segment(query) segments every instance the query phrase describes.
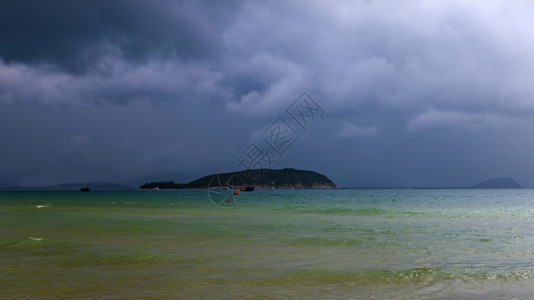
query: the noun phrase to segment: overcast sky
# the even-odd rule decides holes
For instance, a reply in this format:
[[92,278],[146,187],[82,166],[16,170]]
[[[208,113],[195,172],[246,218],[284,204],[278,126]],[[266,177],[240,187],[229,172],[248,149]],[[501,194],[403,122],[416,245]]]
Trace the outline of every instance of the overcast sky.
[[[0,182],[15,182],[22,185],[40,185],[88,181],[122,182],[169,179],[184,183],[209,173],[242,170],[236,158],[252,158],[251,144],[268,155],[271,168],[291,167],[319,171],[341,186],[386,185],[397,187],[469,186],[481,180],[504,176],[513,177],[526,187],[534,187],[534,3],[530,1],[473,0],[469,1],[368,0],[356,1],[97,1],[15,0],[0,2]],[[309,113],[304,127],[289,115],[290,107]],[[274,129],[287,136],[272,142]],[[300,98],[304,90],[312,100]]]

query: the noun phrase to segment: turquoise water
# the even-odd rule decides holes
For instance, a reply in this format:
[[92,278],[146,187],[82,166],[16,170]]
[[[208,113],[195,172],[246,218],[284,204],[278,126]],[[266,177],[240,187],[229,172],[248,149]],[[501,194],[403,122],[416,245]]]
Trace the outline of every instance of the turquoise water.
[[235,298],[310,299],[318,298],[365,299],[448,299],[474,299],[531,298],[534,291],[534,190],[260,190],[243,194],[237,207],[219,208],[212,204],[207,191],[191,191],[43,192],[0,192],[0,298],[146,298],[160,299],[164,298],[205,299]]

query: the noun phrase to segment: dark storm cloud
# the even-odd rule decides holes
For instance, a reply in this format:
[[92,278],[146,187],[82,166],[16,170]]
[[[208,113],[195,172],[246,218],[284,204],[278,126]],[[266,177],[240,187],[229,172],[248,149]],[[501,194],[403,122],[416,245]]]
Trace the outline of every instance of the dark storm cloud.
[[221,41],[218,32],[220,26],[224,26],[225,20],[221,20],[226,13],[227,8],[217,4],[210,5],[195,2],[118,0],[110,1],[78,1],[58,0],[46,1],[1,1],[0,6],[0,54],[6,62],[16,62],[36,64],[52,64],[70,72],[85,72],[102,58],[109,55],[116,56],[128,61],[142,63],[154,58],[175,58],[183,60],[202,58],[215,55],[219,49]]
[[388,182],[396,186],[427,185],[468,185],[486,177],[515,176],[526,185],[534,185],[530,154],[534,149],[530,131],[534,123],[534,87],[531,83],[534,69],[534,39],[531,34],[534,6],[527,1],[382,1],[296,2],[92,1],[3,1],[0,5],[0,138],[11,146],[0,150],[4,168],[0,181],[55,182],[71,178],[119,180],[161,173],[179,173],[183,181],[204,173],[236,169],[234,157],[304,90],[308,91],[328,112],[274,167],[301,167],[325,172],[341,185]]

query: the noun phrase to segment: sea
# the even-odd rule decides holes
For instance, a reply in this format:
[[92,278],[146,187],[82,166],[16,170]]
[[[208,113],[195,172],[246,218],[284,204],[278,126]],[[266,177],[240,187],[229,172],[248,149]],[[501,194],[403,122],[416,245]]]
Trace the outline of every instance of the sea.
[[387,190],[327,189],[321,190],[259,190],[232,195],[234,191],[189,190],[76,191],[0,191],[0,299],[469,299],[532,299],[534,292],[534,189],[485,190],[465,189],[393,189]]

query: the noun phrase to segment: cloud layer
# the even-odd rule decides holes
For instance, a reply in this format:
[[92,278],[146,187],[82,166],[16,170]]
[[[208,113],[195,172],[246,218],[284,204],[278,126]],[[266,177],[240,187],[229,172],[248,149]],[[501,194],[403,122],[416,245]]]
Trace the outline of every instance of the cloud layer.
[[0,3],[0,135],[5,145],[0,151],[0,181],[15,181],[26,184],[43,184],[81,180],[125,181],[164,174],[186,181],[206,172],[238,169],[234,159],[260,131],[273,122],[304,89],[327,111],[325,117],[317,121],[274,167],[297,167],[322,171],[342,185],[386,183],[396,186],[464,186],[490,177],[513,176],[525,185],[534,186],[531,133],[534,111],[534,86],[530,83],[534,68],[534,39],[529,30],[534,24],[534,5],[526,1],[339,1],[334,3],[302,1],[264,3],[260,1],[209,3],[190,1],[47,1]]

